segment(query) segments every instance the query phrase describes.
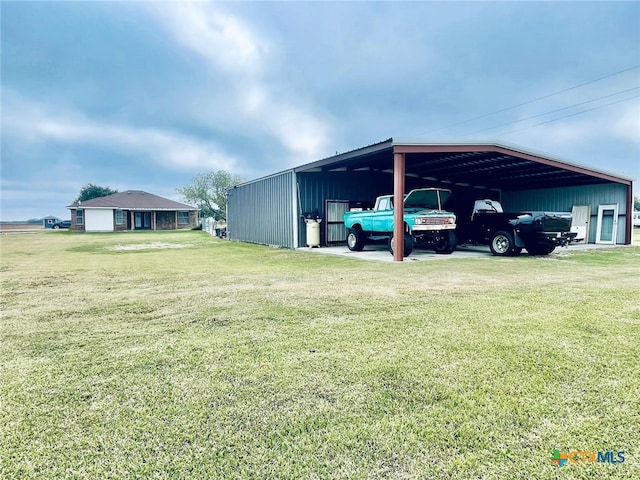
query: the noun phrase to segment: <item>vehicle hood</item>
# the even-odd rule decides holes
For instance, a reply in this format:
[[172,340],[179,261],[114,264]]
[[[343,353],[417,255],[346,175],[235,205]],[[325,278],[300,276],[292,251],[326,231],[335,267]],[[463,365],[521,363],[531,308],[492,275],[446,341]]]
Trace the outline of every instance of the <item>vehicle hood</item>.
[[438,216],[438,215],[443,216],[454,216],[454,214],[450,212],[443,210],[432,209],[410,208],[405,208],[404,212],[417,215]]

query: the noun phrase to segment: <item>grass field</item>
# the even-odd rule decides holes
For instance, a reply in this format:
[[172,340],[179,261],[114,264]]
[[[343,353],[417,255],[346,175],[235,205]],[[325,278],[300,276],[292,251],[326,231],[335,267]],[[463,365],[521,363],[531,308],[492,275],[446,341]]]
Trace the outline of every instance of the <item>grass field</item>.
[[[45,232],[0,235],[1,306],[0,381],[0,479],[232,478],[619,479],[640,478],[640,246],[560,254],[547,257],[457,259],[435,262],[379,263],[222,241],[199,232],[94,234]],[[553,451],[624,451],[624,463],[577,463],[558,468],[549,459]]]

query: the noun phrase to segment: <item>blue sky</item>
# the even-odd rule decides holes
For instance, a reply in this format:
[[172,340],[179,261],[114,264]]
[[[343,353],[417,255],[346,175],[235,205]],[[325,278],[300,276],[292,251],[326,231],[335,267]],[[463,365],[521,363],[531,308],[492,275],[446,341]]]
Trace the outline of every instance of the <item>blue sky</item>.
[[[67,206],[88,182],[121,190],[140,189],[181,201],[174,189],[188,185],[195,174],[224,168],[247,180],[393,137],[422,138],[426,140],[493,140],[637,179],[640,172],[640,2],[138,2],[19,2],[1,1],[1,220],[20,220],[51,215],[68,218]],[[520,104],[508,110],[471,121],[467,120]],[[567,89],[564,93],[525,103]]]

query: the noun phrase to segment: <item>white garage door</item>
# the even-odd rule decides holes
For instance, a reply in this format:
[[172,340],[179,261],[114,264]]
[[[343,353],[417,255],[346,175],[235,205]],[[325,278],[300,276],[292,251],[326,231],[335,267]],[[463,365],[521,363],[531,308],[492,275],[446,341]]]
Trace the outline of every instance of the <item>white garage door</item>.
[[113,210],[110,209],[106,210],[87,210],[85,212],[85,231],[89,232],[114,231]]

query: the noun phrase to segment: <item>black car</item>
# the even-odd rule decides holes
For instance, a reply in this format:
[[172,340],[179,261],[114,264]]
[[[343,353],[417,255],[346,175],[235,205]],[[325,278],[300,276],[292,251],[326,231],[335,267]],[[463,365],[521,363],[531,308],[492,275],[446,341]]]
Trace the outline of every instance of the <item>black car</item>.
[[53,229],[70,228],[71,226],[71,221],[69,220],[62,220],[64,221],[55,222],[52,227]]

